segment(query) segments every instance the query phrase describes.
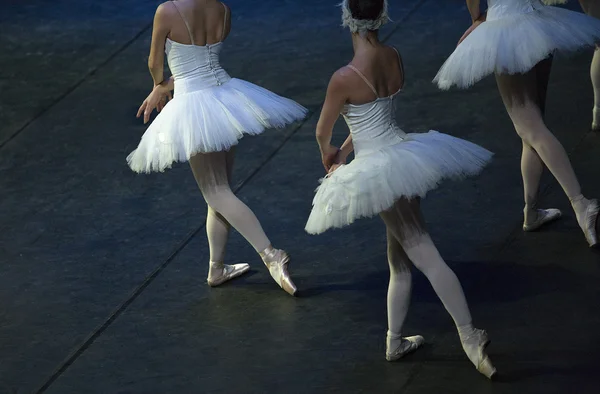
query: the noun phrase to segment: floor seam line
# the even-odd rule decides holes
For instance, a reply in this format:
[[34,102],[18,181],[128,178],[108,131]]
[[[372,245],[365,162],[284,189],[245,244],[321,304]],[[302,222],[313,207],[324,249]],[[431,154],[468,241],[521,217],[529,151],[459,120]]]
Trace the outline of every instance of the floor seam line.
[[44,108],[40,110],[31,117],[21,126],[4,140],[0,141],[0,150],[7,145],[24,131],[37,120],[56,106],[87,81],[90,77],[94,75],[134,43],[138,39],[152,27],[152,23],[145,26],[129,40],[123,45],[101,62],[88,71],[84,76],[56,97]]

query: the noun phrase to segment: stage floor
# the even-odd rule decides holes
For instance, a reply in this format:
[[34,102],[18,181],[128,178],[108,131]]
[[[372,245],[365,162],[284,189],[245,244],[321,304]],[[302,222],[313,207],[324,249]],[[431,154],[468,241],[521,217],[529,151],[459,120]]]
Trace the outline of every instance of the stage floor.
[[[134,113],[153,85],[147,70],[151,20],[157,1],[38,1],[0,3],[2,85],[0,127],[0,393],[106,394],[111,393],[296,393],[511,394],[598,393],[600,389],[600,254],[589,250],[559,185],[545,173],[541,206],[562,208],[565,218],[536,233],[522,233],[521,144],[502,105],[492,77],[465,91],[441,92],[430,82],[470,22],[464,0],[410,0],[390,2],[392,22],[382,32],[382,38],[402,51],[407,81],[398,110],[399,122],[406,131],[437,130],[481,144],[496,154],[493,164],[478,178],[445,185],[429,195],[422,205],[434,241],[463,284],[477,326],[487,330],[493,342],[488,350],[500,373],[495,383],[479,375],[463,353],[453,323],[422,273],[415,273],[412,304],[404,334],[422,334],[428,343],[422,350],[394,364],[385,360],[387,266],[384,228],[379,218],[359,221],[345,229],[310,237],[303,230],[322,171],[314,130],[330,74],[352,58],[350,34],[342,29],[337,1],[307,0],[230,1],[234,30],[226,42],[222,62],[231,74],[298,101],[310,109],[309,118],[286,129],[243,139],[237,149],[236,192],[256,213],[274,244],[293,255],[291,271],[300,291],[294,299],[278,288],[250,246],[235,232],[229,241],[228,262],[249,261],[252,273],[214,290],[206,285],[208,250],[204,227],[206,206],[186,163],[162,174],[138,175],[128,170],[125,160],[146,128]],[[600,197],[600,135],[589,133],[593,100],[589,72],[591,51],[555,59],[549,91],[547,122],[568,151],[587,195]],[[341,143],[348,131],[339,121],[333,138]]]

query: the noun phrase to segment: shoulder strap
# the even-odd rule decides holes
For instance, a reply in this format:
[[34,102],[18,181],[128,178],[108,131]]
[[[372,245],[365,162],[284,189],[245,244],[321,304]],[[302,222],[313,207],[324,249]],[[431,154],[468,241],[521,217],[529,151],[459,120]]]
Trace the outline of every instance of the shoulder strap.
[[183,14],[178,6],[177,7],[176,1],[171,1],[175,7],[183,21],[188,31],[188,32],[192,45],[195,45],[193,37],[192,32],[189,25],[187,20]]
[[227,28],[228,13],[228,9],[226,5],[224,3],[220,3],[223,5],[225,11],[224,16],[224,20],[222,32],[220,41],[222,41],[224,40]]
[[360,72],[357,68],[350,64],[346,67],[348,67],[354,71],[369,87],[378,98],[379,98],[377,91],[371,83],[365,76],[362,72]]
[[403,62],[398,50],[394,47],[392,47],[396,53],[398,57],[399,68],[402,74],[402,87],[403,89],[405,80],[404,77],[404,69]]

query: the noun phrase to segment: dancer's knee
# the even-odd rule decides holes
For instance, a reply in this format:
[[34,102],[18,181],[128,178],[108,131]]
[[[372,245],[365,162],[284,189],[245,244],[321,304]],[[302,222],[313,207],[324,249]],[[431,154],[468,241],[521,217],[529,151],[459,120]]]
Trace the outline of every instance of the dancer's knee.
[[226,209],[227,201],[229,201],[233,195],[232,191],[228,187],[224,186],[217,186],[203,191],[203,196],[208,206],[214,211],[218,213],[222,213]]
[[521,117],[513,118],[513,122],[517,133],[526,145],[535,148],[544,139],[545,135],[549,132],[541,117],[533,116]]

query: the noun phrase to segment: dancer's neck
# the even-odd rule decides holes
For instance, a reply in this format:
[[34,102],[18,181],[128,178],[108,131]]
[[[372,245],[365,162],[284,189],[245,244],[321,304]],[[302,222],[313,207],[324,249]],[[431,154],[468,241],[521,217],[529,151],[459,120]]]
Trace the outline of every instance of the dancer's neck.
[[352,39],[354,51],[356,53],[366,50],[372,49],[381,45],[378,35],[378,31],[368,31],[364,37],[357,33],[352,33]]

